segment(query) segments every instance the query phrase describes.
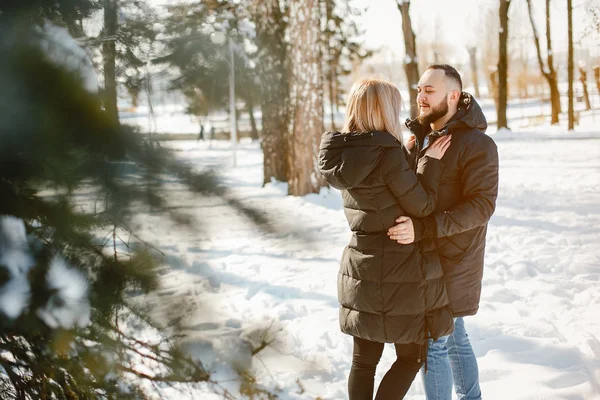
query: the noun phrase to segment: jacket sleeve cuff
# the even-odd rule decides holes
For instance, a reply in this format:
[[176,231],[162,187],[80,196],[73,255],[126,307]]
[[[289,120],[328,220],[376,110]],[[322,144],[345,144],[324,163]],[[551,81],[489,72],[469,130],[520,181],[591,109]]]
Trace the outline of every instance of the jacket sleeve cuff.
[[444,167],[444,163],[439,159],[434,158],[426,155],[419,159],[418,163],[417,174],[422,175],[427,171],[431,172],[433,170],[441,174]]
[[428,238],[436,237],[436,228],[435,219],[436,218],[430,217],[432,216],[420,219],[413,219],[413,223],[415,236],[415,242]]
[[417,165],[417,157],[418,155],[415,147],[411,150],[409,150],[405,147],[404,146],[405,153],[411,169],[415,169]]

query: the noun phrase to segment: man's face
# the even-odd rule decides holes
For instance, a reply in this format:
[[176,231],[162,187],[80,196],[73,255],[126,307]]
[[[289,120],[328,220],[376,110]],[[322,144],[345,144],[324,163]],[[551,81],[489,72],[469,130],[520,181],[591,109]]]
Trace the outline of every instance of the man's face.
[[418,92],[417,101],[419,108],[419,114],[418,119],[423,124],[429,124],[438,120],[446,115],[449,111],[448,100],[448,92],[447,83],[445,77],[445,73],[443,70],[429,69],[422,75],[417,88]]

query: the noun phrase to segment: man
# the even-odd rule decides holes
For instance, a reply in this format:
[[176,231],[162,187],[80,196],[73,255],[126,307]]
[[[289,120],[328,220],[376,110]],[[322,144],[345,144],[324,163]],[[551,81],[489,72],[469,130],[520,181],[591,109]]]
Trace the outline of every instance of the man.
[[404,245],[419,240],[423,248],[437,246],[443,269],[450,303],[455,319],[455,331],[450,335],[429,343],[427,373],[422,372],[427,400],[450,400],[452,396],[452,380],[459,400],[481,399],[477,362],[466,332],[463,317],[477,313],[480,298],[487,224],[495,209],[498,187],[498,159],[497,148],[493,140],[484,133],[487,127],[487,122],[480,108],[471,95],[462,92],[462,81],[457,71],[449,65],[432,65],[423,74],[418,85],[418,103],[420,110],[418,118],[414,120],[407,120],[406,124],[416,137],[416,150],[421,158],[427,146],[441,135],[452,134],[452,142],[443,159],[444,169],[438,193],[437,207],[433,214],[423,219],[399,218],[400,224],[389,229],[388,236]]

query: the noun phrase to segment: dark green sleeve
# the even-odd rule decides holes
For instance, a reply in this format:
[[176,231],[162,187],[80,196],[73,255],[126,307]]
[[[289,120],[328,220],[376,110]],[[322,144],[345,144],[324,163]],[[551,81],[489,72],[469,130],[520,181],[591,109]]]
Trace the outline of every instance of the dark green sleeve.
[[[460,181],[462,188],[462,200],[449,209],[419,220],[414,220],[415,232],[415,241],[430,237],[443,237],[455,235],[487,224],[494,212],[498,193],[498,154],[496,145],[491,138],[487,138],[475,146],[468,146],[460,173]],[[421,160],[418,167],[421,169]]]
[[386,164],[387,168],[384,169],[384,179],[400,206],[412,217],[423,217],[431,213],[435,208],[437,200],[437,192],[441,178],[442,168],[442,164],[439,160],[427,157],[423,162],[422,170],[418,175],[411,169],[406,156],[402,148],[398,147],[389,150],[386,160]]

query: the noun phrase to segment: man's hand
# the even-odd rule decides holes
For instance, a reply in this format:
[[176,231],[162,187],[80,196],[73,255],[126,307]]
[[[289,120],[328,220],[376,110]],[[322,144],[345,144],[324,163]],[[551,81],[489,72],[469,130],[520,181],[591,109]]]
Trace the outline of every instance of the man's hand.
[[415,239],[415,235],[414,226],[412,220],[408,217],[402,216],[396,220],[399,224],[390,228],[387,233],[390,238],[391,239],[396,241],[400,244],[409,244],[413,243]]

